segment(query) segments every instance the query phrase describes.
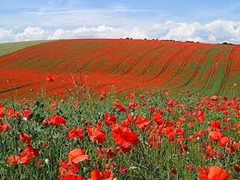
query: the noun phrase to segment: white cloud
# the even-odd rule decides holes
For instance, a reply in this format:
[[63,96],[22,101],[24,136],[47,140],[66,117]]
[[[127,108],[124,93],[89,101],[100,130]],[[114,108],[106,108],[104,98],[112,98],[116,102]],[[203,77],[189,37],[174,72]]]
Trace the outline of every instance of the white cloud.
[[13,37],[13,32],[11,30],[7,30],[3,29],[0,28],[0,42],[5,42],[14,40],[12,39]]
[[169,21],[163,23],[153,24],[142,24],[142,26],[134,27],[117,27],[108,25],[90,26],[82,26],[78,28],[68,29],[60,28],[53,30],[46,29],[38,27],[28,27],[19,32],[15,32],[11,30],[0,29],[0,41],[24,41],[28,40],[51,39],[60,39],[83,38],[123,38],[130,37],[138,39],[148,38],[150,39],[154,38],[163,39],[171,39],[180,40],[184,41],[189,40],[202,42],[219,43],[226,41],[233,43],[240,43],[240,22],[234,21],[230,21],[217,20],[207,23],[201,23],[197,22],[189,23],[185,23]]
[[110,26],[100,25],[102,26],[90,27],[91,28],[83,27],[72,30],[69,30],[59,29],[55,31],[54,31],[52,35],[47,38],[49,39],[72,38],[118,38],[125,37],[140,38],[144,38],[145,36],[143,32],[141,32],[141,30],[137,28],[134,28],[130,30],[128,30],[120,28],[115,28]]
[[46,39],[46,38],[49,33],[49,32],[46,31],[40,28],[36,27],[27,27],[27,28],[23,30],[25,31],[15,34],[15,40],[18,41],[22,41],[37,40]]

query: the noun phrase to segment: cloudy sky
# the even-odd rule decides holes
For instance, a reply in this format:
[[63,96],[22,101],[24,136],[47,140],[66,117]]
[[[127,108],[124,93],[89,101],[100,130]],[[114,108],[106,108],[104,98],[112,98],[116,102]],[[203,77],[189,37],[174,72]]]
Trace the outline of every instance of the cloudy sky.
[[124,38],[128,37],[137,38],[150,38],[183,40],[191,40],[203,42],[218,43],[225,41],[240,44],[240,0],[147,0],[143,1],[137,0],[7,0],[0,3],[0,42],[22,41],[43,39],[86,38]]

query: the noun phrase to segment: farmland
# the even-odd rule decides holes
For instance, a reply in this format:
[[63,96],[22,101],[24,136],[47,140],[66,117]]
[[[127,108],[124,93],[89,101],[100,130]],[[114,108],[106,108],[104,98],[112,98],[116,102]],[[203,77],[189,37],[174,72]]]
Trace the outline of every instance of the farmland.
[[190,94],[217,95],[239,96],[240,83],[240,47],[232,45],[219,45],[183,42],[121,39],[121,40],[87,40],[63,40],[45,43],[26,48],[0,57],[0,79],[1,85],[0,87],[1,97],[16,96],[18,97],[27,93],[33,95],[39,93],[45,82],[45,78],[47,74],[52,74],[62,80],[49,87],[49,93],[57,89],[61,89],[65,91],[72,88],[73,79],[79,83],[84,83],[93,89],[100,92],[104,91],[108,91],[114,87],[119,93],[134,90],[159,90],[164,91],[169,90],[173,93],[178,93],[184,91],[190,91]]
[[116,40],[98,39],[86,39],[82,40],[67,40],[5,44],[0,45],[0,95],[0,180],[35,180],[154,180],[238,180],[240,176],[240,97],[240,46],[234,45],[220,45],[186,42],[121,39]]

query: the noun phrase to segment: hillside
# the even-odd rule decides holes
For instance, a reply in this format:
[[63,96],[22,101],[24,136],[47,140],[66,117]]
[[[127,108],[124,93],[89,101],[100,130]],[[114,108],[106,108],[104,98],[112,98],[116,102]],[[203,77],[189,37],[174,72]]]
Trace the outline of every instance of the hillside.
[[48,42],[50,41],[26,41],[28,42],[24,42],[10,43],[4,43],[0,44],[0,56],[3,56],[10,53],[26,48],[32,46],[37,45]]
[[31,91],[33,94],[40,91],[42,87],[45,87],[45,78],[47,74],[54,74],[57,78],[55,82],[48,85],[48,88],[52,90],[59,89],[65,90],[72,87],[73,81],[79,82],[83,82],[93,89],[99,91],[110,90],[113,84],[118,92],[141,90],[170,90],[174,93],[182,93],[182,91],[190,91],[190,94],[200,93],[204,95],[240,95],[240,46],[226,45],[218,45],[197,43],[183,42],[144,40],[104,40],[100,39],[96,40],[86,40],[61,40],[32,46],[0,57],[0,92],[2,97],[7,97],[11,94],[23,95]]

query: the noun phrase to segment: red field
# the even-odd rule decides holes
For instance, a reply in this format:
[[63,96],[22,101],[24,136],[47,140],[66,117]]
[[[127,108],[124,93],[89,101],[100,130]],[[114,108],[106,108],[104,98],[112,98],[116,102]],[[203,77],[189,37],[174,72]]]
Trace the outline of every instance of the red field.
[[[29,47],[0,57],[0,97],[35,95],[47,86],[48,92],[54,92],[55,89],[62,89],[63,91],[73,88],[73,82],[82,83],[95,90],[100,91],[107,91],[113,87],[119,92],[138,90],[170,90],[174,92],[190,91],[190,93],[201,93],[205,95],[240,95],[240,46],[226,45],[218,45],[195,43],[188,43],[168,41],[126,40],[61,40]],[[56,77],[55,82],[46,84],[46,76],[50,74]]]

